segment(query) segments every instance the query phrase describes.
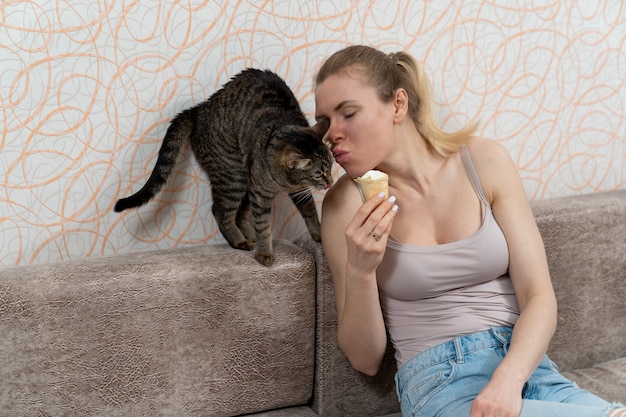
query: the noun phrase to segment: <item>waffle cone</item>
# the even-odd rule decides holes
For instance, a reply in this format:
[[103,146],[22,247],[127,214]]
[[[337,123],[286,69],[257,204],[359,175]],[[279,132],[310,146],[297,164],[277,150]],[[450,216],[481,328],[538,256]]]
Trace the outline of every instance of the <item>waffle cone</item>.
[[378,194],[383,191],[386,197],[388,197],[388,178],[380,179],[357,178],[355,180],[359,186],[363,200],[365,201]]

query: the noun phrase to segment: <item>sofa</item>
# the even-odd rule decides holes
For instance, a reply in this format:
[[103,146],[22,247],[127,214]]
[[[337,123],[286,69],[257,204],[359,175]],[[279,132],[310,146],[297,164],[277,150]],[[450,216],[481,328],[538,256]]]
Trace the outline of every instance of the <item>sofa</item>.
[[[0,269],[0,416],[169,416],[359,417],[400,415],[393,379],[396,365],[390,349],[377,376],[369,377],[352,370],[336,344],[336,313],[331,279],[320,244],[306,237],[294,241],[276,240],[276,264],[268,268],[258,264],[251,253],[221,245],[203,246],[75,260]],[[626,190],[541,200],[531,203],[545,243],[550,269],[559,304],[558,327],[548,352],[562,372],[581,386],[612,401],[626,402]]]

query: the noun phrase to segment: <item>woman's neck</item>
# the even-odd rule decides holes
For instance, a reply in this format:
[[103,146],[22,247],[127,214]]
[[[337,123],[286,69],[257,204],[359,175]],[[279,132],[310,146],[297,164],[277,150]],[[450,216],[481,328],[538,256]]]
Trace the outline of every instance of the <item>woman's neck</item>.
[[444,169],[449,158],[446,158],[437,153],[419,133],[415,128],[398,132],[397,138],[398,138],[396,149],[387,159],[380,164],[377,168],[385,172],[389,175],[389,183],[391,188],[403,188],[407,186],[413,188],[417,187],[419,192],[427,192],[429,186],[439,174]]

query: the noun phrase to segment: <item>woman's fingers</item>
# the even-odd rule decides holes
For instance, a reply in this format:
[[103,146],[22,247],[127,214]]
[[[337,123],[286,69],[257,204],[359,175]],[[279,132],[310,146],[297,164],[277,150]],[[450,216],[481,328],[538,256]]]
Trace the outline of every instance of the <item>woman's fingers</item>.
[[364,203],[347,227],[346,232],[346,237],[348,245],[348,260],[362,270],[371,270],[376,268],[381,261],[385,251],[387,239],[391,230],[392,223],[398,209],[395,197],[385,198],[384,194],[374,197]]
[[395,197],[385,198],[384,192],[378,195],[373,197],[365,202],[358,211],[348,228],[352,236],[357,240],[369,244],[368,239],[378,243],[384,237],[389,235],[394,218],[398,208]]
[[393,220],[399,207],[395,204],[396,198],[393,196],[386,201],[380,203],[368,218],[363,227],[366,232],[370,226],[372,230],[367,234],[370,236],[376,241],[380,241],[383,237],[387,237],[390,233]]

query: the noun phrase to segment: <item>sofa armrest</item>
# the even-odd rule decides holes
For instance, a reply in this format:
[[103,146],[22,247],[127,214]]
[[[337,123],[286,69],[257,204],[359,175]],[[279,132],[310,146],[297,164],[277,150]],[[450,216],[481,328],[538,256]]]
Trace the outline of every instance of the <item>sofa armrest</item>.
[[232,249],[226,245],[208,246],[68,261],[53,264],[0,269],[0,408],[11,415],[69,415],[136,416],[140,415],[197,416],[236,415],[308,403],[313,389],[315,305],[315,266],[311,255],[290,242],[275,242],[276,262],[270,269],[259,265],[251,253]]
[[391,346],[389,347],[378,374],[373,377],[369,377],[354,370],[338,346],[337,337],[337,316],[332,279],[321,244],[309,239],[301,239],[298,244],[314,255],[317,271],[316,306],[317,310],[316,339],[316,363],[315,384],[312,408],[322,417],[354,417],[377,416],[399,412],[400,408],[395,389],[394,377],[396,370],[396,364]]

